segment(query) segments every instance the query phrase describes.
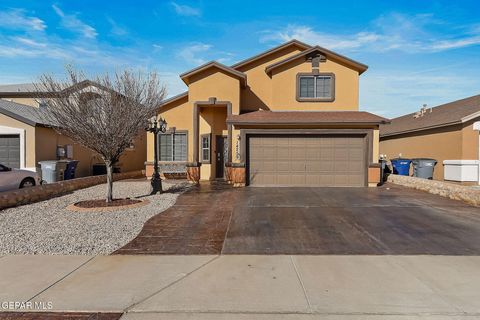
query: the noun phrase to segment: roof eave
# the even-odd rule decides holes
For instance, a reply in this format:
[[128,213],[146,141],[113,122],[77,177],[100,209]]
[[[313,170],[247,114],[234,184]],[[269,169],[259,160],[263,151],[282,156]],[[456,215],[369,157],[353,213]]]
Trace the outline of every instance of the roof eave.
[[0,107],[0,113],[11,118],[29,125],[32,126],[37,126],[41,124],[34,121],[33,121],[15,113],[8,110],[4,109]]
[[174,96],[170,98],[166,99],[160,103],[159,107],[161,107],[173,102],[174,102],[178,100],[188,96],[188,91],[186,91],[182,93]]
[[380,137],[388,137],[405,134],[416,132],[424,131],[428,130],[456,125],[464,123],[464,121],[460,120],[456,120],[458,121],[454,121],[447,123],[431,126],[406,130],[384,134],[383,135],[380,131]]
[[265,70],[266,73],[269,74],[275,69],[285,64],[296,60],[301,58],[310,53],[317,51],[317,50],[321,52],[334,57],[346,63],[352,67],[356,70],[361,74],[367,70],[368,66],[357,61],[351,59],[347,57],[319,46],[316,46],[292,56],[288,57],[283,60],[277,62],[266,67]]
[[300,41],[295,39],[293,39],[281,45],[268,50],[254,56],[241,61],[231,66],[233,68],[237,69],[249,64],[268,55],[279,51],[292,45],[295,45],[302,48],[307,49],[311,48],[311,46]]
[[386,123],[387,122],[381,121],[351,121],[321,122],[315,121],[317,122],[305,122],[303,121],[299,122],[295,122],[275,121],[277,122],[269,121],[242,121],[227,119],[226,123],[234,125],[247,125],[251,126],[260,125],[284,125],[288,126],[303,125],[324,125],[328,126],[349,125],[365,125],[369,126],[378,125]]
[[247,76],[243,73],[230,67],[224,65],[215,61],[211,61],[198,67],[181,74],[180,77],[185,84],[189,85],[190,83],[189,78],[194,75],[209,69],[210,68],[217,68],[226,72],[238,78],[244,88],[246,86],[246,82]]

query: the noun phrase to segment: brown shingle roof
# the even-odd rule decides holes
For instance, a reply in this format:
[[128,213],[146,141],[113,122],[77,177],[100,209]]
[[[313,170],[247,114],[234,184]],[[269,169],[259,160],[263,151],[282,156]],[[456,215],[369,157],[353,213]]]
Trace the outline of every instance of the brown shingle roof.
[[288,57],[271,65],[267,66],[265,70],[268,75],[275,69],[283,65],[295,60],[306,56],[315,52],[319,52],[326,55],[328,58],[332,58],[342,62],[347,65],[356,70],[361,74],[367,70],[368,66],[344,56],[319,46],[315,46],[307,50],[305,50],[297,54]]
[[391,124],[380,126],[380,137],[389,136],[411,132],[424,130],[433,128],[458,124],[472,119],[476,117],[480,117],[480,95],[474,96],[448,103],[426,110],[426,113],[422,116],[414,118],[415,113],[411,113],[391,120]]
[[353,124],[373,124],[388,123],[390,120],[364,111],[264,111],[260,110],[239,115],[230,115],[227,119],[227,123],[238,124],[288,124],[292,125],[299,124]]

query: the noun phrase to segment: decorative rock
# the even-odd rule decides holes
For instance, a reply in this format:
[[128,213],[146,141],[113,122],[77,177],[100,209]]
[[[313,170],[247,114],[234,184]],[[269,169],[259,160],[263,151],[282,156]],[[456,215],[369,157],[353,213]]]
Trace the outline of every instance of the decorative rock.
[[480,189],[475,189],[471,187],[455,184],[443,181],[438,181],[406,176],[394,175],[392,174],[388,176],[388,182],[399,185],[420,190],[426,191],[430,193],[456,200],[459,200],[475,206],[480,206]]

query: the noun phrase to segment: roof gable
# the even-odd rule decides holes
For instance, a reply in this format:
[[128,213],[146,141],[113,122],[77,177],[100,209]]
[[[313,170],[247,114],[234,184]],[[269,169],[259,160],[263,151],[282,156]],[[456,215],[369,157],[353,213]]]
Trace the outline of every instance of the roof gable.
[[[49,93],[46,89],[42,90],[39,83],[30,83],[28,84],[22,84],[6,85],[0,86],[0,98],[42,98],[56,96],[55,93]],[[56,93],[58,95],[63,94],[67,94],[81,90],[91,86],[99,89],[105,91],[112,92],[112,90],[107,88],[100,84],[96,82],[89,80],[83,80],[61,91]]]
[[310,48],[311,48],[311,46],[304,43],[295,39],[292,40],[287,42],[268,50],[254,56],[241,61],[231,66],[233,68],[238,69],[244,66],[254,62],[265,57],[292,46],[296,47],[302,50],[306,50]]
[[380,129],[380,135],[383,137],[425,130],[434,128],[460,124],[480,116],[480,95],[474,96],[455,101],[431,108],[425,110],[425,113],[421,116],[415,117],[416,113],[412,113],[392,119],[391,125],[381,126]]
[[316,53],[323,55],[333,60],[336,60],[359,72],[361,74],[367,70],[368,66],[339,54],[319,46],[316,46],[301,52],[295,55],[288,57],[285,59],[277,62],[266,67],[265,71],[269,74],[275,69],[292,61],[302,58],[307,57]]
[[190,78],[195,75],[212,68],[216,68],[227,73],[228,74],[240,80],[242,86],[246,86],[246,80],[247,76],[243,73],[232,68],[215,61],[211,61],[198,67],[184,73],[179,76],[188,86],[190,83]]

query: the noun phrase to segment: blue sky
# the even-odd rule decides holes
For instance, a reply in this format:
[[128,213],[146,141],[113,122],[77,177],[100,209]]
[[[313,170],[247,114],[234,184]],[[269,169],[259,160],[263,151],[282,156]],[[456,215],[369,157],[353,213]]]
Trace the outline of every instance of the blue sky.
[[317,8],[312,7],[311,2],[291,1],[121,1],[56,1],[2,0],[0,4],[0,83],[18,83],[34,81],[43,71],[61,76],[64,64],[71,63],[91,74],[128,67],[159,72],[171,96],[186,89],[177,75],[207,61],[216,60],[229,65],[294,38],[313,45],[320,45],[369,65],[369,70],[361,76],[360,93],[361,109],[392,117],[417,110],[425,103],[431,106],[480,93],[480,4],[479,0],[445,1],[418,1],[404,0],[319,2]]

